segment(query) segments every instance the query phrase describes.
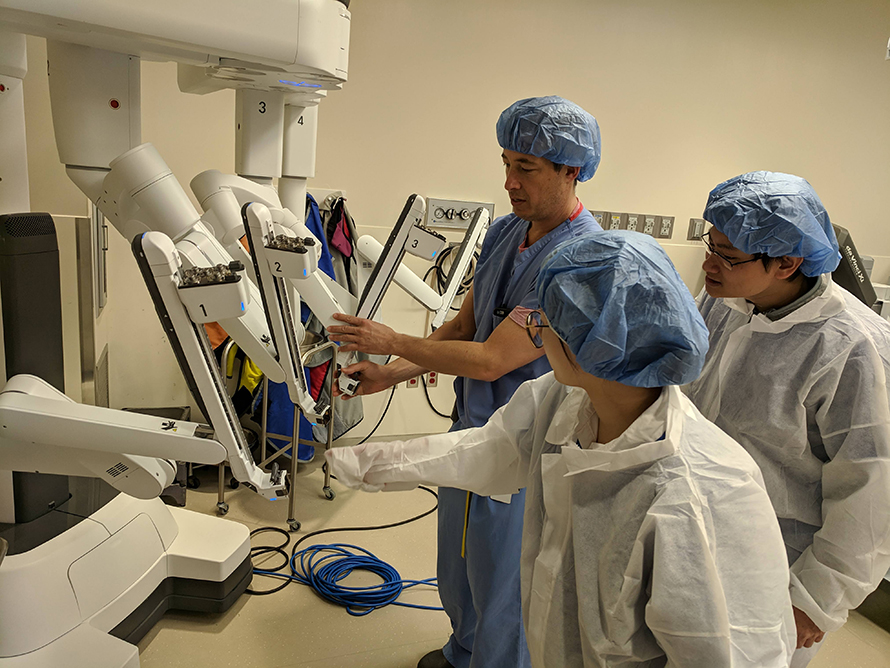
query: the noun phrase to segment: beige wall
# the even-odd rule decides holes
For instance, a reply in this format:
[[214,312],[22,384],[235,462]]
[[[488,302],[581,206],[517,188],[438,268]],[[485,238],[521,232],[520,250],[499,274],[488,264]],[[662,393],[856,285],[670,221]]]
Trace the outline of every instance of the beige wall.
[[[890,63],[883,60],[890,29],[890,4],[886,0],[832,1],[753,0],[742,4],[713,0],[659,1],[521,0],[355,0],[350,7],[353,16],[349,82],[321,104],[316,187],[346,189],[351,209],[363,231],[384,235],[408,194],[495,202],[497,215],[508,211],[494,126],[498,113],[517,98],[557,93],[582,105],[599,119],[603,137],[603,161],[595,178],[577,189],[587,208],[674,215],[678,222],[673,239],[664,245],[692,290],[700,286],[701,247],[683,241],[688,218],[700,216],[708,191],[721,180],[756,168],[804,175],[816,188],[835,222],[851,229],[861,252],[878,256],[876,280],[890,279],[890,236],[887,232],[890,167]],[[184,185],[201,169],[233,169],[233,95],[230,91],[199,98],[178,93],[172,64],[143,64],[143,138],[156,144]],[[31,39],[26,94],[32,204],[55,213],[83,213],[83,199],[65,178],[52,142],[42,40]],[[447,425],[422,407],[422,390],[400,391],[379,434],[426,432]],[[395,294],[387,302],[389,322],[406,331],[423,334],[423,313]],[[441,409],[451,405],[446,388],[439,387],[434,398]],[[377,420],[379,404],[368,401],[367,429]],[[112,334],[123,340],[131,323]]]

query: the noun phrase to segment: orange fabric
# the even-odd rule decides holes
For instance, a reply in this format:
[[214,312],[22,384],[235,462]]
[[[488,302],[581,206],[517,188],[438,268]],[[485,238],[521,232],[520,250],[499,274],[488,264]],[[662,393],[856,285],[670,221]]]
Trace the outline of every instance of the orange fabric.
[[215,349],[225,341],[229,337],[225,331],[218,323],[213,322],[211,323],[205,323],[204,327],[210,342],[212,348]]

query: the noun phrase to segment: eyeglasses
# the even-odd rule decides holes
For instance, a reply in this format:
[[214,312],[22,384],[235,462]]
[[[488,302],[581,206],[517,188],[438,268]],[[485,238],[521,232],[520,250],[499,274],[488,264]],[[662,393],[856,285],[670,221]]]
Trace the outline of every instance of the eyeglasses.
[[535,347],[539,349],[543,347],[543,341],[541,333],[545,327],[550,327],[549,324],[544,323],[543,314],[538,310],[533,310],[527,315],[525,327],[529,337]]
[[712,241],[710,237],[710,231],[700,236],[706,248],[706,259],[712,255],[717,256],[728,270],[732,270],[733,267],[743,264],[754,262],[760,259],[758,256],[747,260],[732,260],[723,255],[714,248]]

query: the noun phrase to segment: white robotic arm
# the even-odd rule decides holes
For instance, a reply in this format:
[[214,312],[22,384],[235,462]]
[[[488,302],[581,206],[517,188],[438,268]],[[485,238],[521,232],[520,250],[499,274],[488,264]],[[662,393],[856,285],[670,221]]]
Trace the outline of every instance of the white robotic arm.
[[212,426],[215,438],[226,450],[228,460],[235,478],[267,498],[274,499],[286,495],[286,475],[274,463],[272,472],[263,471],[254,462],[233,406],[227,392],[207,336],[200,321],[218,319],[223,315],[237,320],[236,314],[246,308],[243,302],[245,277],[240,274],[244,266],[187,269],[180,260],[180,256],[169,237],[159,232],[149,232],[134,239],[133,250],[166,334],[188,385],[199,407]]
[[[428,285],[405,265],[399,265],[393,277],[394,281],[425,308],[436,313],[431,324],[434,330],[440,327],[445,321],[475,252],[481,248],[481,244],[490,222],[488,211],[480,207],[471,220],[464,237],[453,260],[446,280],[445,289],[441,295]],[[358,254],[376,266],[384,252],[384,246],[371,236],[363,235],[357,242]]]
[[94,477],[101,478],[115,488],[137,498],[148,499],[158,496],[173,480],[176,468],[174,460],[183,460],[215,465],[226,458],[226,450],[220,443],[209,439],[210,432],[195,423],[170,420],[100,407],[78,404],[41,379],[28,375],[18,375],[9,380],[0,393],[0,423],[2,430],[0,441],[0,469],[8,470]]
[[312,235],[301,237],[285,234],[283,229],[276,230],[276,225],[268,208],[262,204],[254,203],[243,207],[244,229],[248,237],[254,266],[266,313],[279,355],[279,359],[286,376],[286,383],[291,401],[300,406],[304,414],[310,422],[318,422],[324,416],[309,393],[301,360],[300,347],[304,332],[299,320],[300,299],[290,278],[303,277],[315,272],[318,266],[318,240]]

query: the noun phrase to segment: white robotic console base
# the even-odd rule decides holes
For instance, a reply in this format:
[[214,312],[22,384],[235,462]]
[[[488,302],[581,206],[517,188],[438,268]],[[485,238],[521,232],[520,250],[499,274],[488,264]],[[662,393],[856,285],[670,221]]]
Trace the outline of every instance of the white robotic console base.
[[237,523],[165,505],[158,499],[140,500],[121,494],[91,516],[55,538],[27,552],[6,557],[0,566],[0,663],[6,668],[45,668],[50,665],[71,668],[139,668],[137,642],[168,608],[221,612],[231,606],[249,584],[252,576],[248,528]]

